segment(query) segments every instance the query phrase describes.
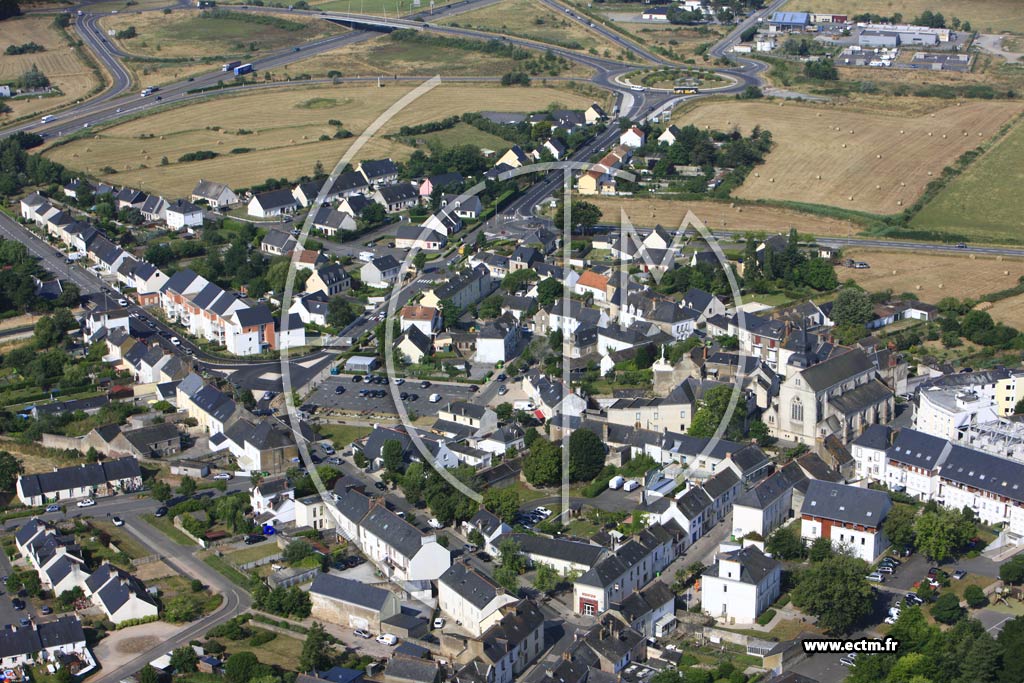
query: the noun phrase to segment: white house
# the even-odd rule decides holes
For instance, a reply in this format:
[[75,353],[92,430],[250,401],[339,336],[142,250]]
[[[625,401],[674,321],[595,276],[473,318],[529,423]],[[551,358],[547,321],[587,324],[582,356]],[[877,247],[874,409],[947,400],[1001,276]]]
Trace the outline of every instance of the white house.
[[62,616],[55,620],[21,626],[7,625],[0,633],[0,662],[4,669],[42,665],[52,667],[61,666],[59,659],[72,656],[77,657],[84,666],[78,672],[86,676],[96,665],[95,660],[88,649],[83,628],[77,616]]
[[769,534],[788,520],[792,505],[793,484],[784,472],[780,470],[739,496],[733,504],[733,537],[742,538],[752,533],[760,535],[762,539],[767,538]]
[[203,226],[203,213],[201,208],[183,199],[179,199],[166,205],[164,216],[168,227],[177,230],[184,230]]
[[195,202],[204,201],[212,208],[217,209],[226,206],[237,204],[240,198],[226,185],[222,183],[200,179],[197,183],[190,196],[190,201]]
[[78,466],[62,468],[56,468],[51,472],[19,476],[16,487],[19,498],[25,505],[34,506],[44,505],[49,502],[90,497],[97,497],[113,495],[119,492],[132,492],[142,489],[142,476],[138,461],[133,456],[93,463],[84,463]]
[[601,614],[613,604],[621,601],[650,582],[676,558],[679,539],[677,535],[661,524],[654,524],[620,546],[611,553],[603,557],[589,570],[573,583],[573,609],[582,615],[595,616]]
[[440,313],[436,308],[419,305],[409,305],[402,308],[400,314],[400,331],[405,331],[411,327],[416,327],[426,336],[431,337],[441,331],[442,321]]
[[400,271],[401,265],[391,254],[375,257],[360,268],[360,280],[367,285],[378,288],[388,288],[396,282]]
[[253,196],[248,205],[247,212],[250,216],[261,218],[267,218],[295,212],[299,207],[299,202],[295,199],[290,190],[283,189],[264,192]]
[[250,496],[251,504],[255,518],[259,524],[281,525],[295,521],[294,488],[285,476],[277,476],[262,481],[251,489]]
[[500,586],[487,576],[464,563],[460,562],[451,565],[438,579],[438,606],[442,612],[458,623],[474,637],[478,637],[501,618],[500,608],[517,600],[515,596],[508,593]]
[[126,621],[154,617],[158,615],[159,610],[156,601],[148,592],[144,584],[132,575],[119,569],[108,563],[104,563],[86,581],[85,592],[115,625]]
[[646,138],[645,134],[639,127],[633,126],[622,132],[619,137],[619,144],[623,145],[630,148],[640,148],[645,144]]
[[478,363],[495,364],[501,362],[506,362],[512,358],[519,340],[521,328],[517,320],[510,314],[506,313],[494,320],[485,323],[480,329],[477,337],[475,359]]
[[890,544],[881,527],[891,505],[889,496],[881,491],[812,479],[808,484],[801,511],[801,536],[810,543],[819,538],[829,538],[835,547],[846,547],[857,556],[872,564]]
[[780,596],[781,578],[781,564],[763,553],[755,544],[743,548],[719,554],[713,566],[703,573],[701,589],[701,606],[708,614],[731,623],[751,624]]

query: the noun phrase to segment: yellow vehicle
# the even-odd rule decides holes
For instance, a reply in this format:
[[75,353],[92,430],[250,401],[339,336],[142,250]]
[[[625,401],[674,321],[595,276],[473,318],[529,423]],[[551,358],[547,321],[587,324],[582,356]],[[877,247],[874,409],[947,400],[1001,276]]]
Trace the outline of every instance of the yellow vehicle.
[[675,86],[674,91],[676,94],[693,95],[699,93],[699,88],[692,86]]

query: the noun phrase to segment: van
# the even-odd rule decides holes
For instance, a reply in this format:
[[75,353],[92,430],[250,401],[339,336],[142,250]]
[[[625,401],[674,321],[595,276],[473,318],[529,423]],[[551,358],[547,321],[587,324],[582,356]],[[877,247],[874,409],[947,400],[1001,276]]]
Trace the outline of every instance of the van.
[[639,488],[639,483],[635,480],[629,480],[624,482],[623,486],[623,490],[627,492],[633,491]]
[[625,478],[620,475],[616,475],[610,479],[608,484],[608,488],[613,490],[617,490],[621,488],[625,482]]
[[56,117],[53,115],[46,115],[41,118],[41,123],[45,124],[55,120]]
[[430,395],[429,400],[430,403],[436,403],[440,401],[441,399],[441,395],[437,393],[435,393]]
[[645,92],[646,90],[647,89],[643,86],[639,85],[632,85],[630,89],[633,91],[640,92]]

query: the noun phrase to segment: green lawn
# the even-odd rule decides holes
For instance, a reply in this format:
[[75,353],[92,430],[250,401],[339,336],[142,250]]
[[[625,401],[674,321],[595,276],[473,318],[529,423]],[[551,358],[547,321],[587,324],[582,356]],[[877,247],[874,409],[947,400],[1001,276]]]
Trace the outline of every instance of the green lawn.
[[952,181],[912,219],[910,225],[915,229],[953,233],[982,241],[1017,243],[1024,241],[1021,231],[1021,216],[1024,212],[1024,194],[1020,190],[1024,183],[1024,123],[1019,119],[1014,128],[988,152],[974,163],[960,176]]
[[156,528],[177,544],[188,547],[196,547],[195,541],[193,541],[174,526],[172,521],[166,517],[158,518],[151,514],[141,516],[147,523]]
[[[294,670],[301,654],[302,648],[302,640],[278,633],[274,633],[276,637],[268,642],[255,647],[251,646],[248,639],[237,641],[221,638],[215,639],[224,645],[228,654],[249,651],[256,655],[260,662],[272,666],[278,666],[285,670]],[[252,634],[259,634],[267,632],[266,630],[251,625]]]
[[244,564],[250,562],[265,558],[280,552],[280,548],[274,542],[263,542],[224,555],[224,559],[236,565]]
[[464,123],[459,123],[451,129],[415,136],[415,142],[429,144],[438,144],[444,147],[451,147],[467,144],[496,151],[501,151],[509,147],[511,143],[495,135],[490,134]]
[[241,587],[248,589],[250,581],[248,576],[232,566],[222,558],[215,555],[210,555],[202,559],[207,564],[233,582]]
[[151,555],[151,552],[129,534],[124,531],[124,527],[117,527],[111,522],[103,520],[92,520],[91,523],[94,528],[104,531],[109,534],[113,543],[131,558],[135,559],[146,556]]
[[320,425],[318,429],[321,436],[325,438],[330,439],[336,448],[343,448],[349,445],[354,441],[370,434],[373,429],[369,427],[360,425],[347,425],[331,424],[329,425]]

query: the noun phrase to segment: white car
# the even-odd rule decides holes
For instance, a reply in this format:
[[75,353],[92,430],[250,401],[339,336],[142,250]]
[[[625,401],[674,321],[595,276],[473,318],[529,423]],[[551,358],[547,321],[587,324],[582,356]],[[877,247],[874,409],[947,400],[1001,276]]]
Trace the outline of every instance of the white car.
[[399,386],[404,384],[406,379],[402,378],[395,378],[394,380],[394,384]]
[[112,519],[112,523],[113,523],[115,527],[121,527],[125,525],[125,522],[120,517],[114,516]]
[[175,336],[171,336],[173,337],[170,337],[170,342],[174,345],[178,347],[181,343],[180,339]]
[[445,619],[441,617],[438,617],[433,620],[433,629],[440,629],[444,627],[445,623]]
[[535,509],[535,512],[541,516],[546,519],[548,517],[552,514],[550,510],[544,507],[539,507]]
[[354,631],[354,635],[360,638],[367,639],[371,638],[372,634],[365,630],[361,629],[357,629]]
[[227,472],[222,472],[214,475],[213,478],[215,480],[228,480],[232,479],[232,474]]
[[436,518],[430,518],[427,523],[433,529],[439,529],[443,528],[443,524]]
[[121,298],[117,300],[118,304],[123,307],[127,307],[129,304],[128,300],[124,298]]
[[377,642],[385,645],[392,646],[396,645],[398,641],[397,636],[387,633],[379,635],[376,639]]
[[88,498],[77,502],[77,507],[82,508],[94,506],[97,504],[93,499]]

